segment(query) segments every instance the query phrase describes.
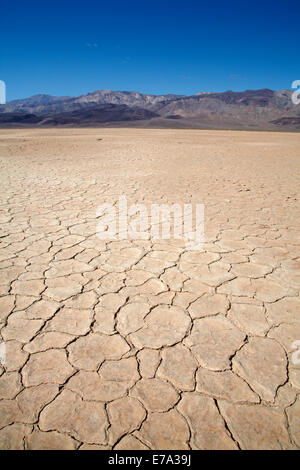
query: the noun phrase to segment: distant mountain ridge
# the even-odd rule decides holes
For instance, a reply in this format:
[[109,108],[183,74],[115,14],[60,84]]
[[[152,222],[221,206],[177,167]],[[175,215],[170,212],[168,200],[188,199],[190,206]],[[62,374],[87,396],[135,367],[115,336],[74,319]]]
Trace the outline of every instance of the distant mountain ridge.
[[131,126],[158,127],[211,128],[295,130],[300,130],[300,107],[293,104],[290,90],[274,91],[266,89],[237,92],[229,91],[221,93],[209,92],[201,92],[191,96],[169,94],[163,95],[144,94],[134,91],[123,91],[99,90],[76,97],[56,97],[49,95],[37,95],[24,99],[11,101],[4,105],[0,105],[0,127],[11,127],[20,125],[49,126],[70,126],[115,125],[127,123]]
[[4,105],[0,106],[0,112],[24,112],[38,114],[46,114],[73,111],[104,104],[111,104],[133,106],[138,106],[143,108],[147,108],[161,102],[166,102],[184,97],[184,95],[148,95],[133,91],[123,91],[97,90],[97,91],[76,97],[56,97],[49,95],[36,95],[29,98],[11,101]]

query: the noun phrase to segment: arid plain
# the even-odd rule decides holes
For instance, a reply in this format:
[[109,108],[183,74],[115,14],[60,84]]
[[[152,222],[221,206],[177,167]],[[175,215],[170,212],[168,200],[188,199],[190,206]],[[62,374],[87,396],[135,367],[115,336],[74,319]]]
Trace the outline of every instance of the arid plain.
[[[1,193],[0,322],[2,361],[0,368],[0,449],[300,449],[300,443],[300,335],[299,188],[300,134],[292,133],[102,128],[88,129],[0,130]],[[95,209],[104,202],[117,204],[119,195],[125,195],[132,203],[205,204],[204,251],[190,251],[179,240],[100,240],[95,234],[98,221]]]

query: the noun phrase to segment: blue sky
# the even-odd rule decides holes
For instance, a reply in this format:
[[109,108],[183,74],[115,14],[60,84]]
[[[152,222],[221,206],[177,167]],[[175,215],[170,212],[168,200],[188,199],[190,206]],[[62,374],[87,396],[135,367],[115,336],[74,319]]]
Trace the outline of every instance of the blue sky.
[[0,78],[7,83],[7,100],[22,98],[41,93],[63,96],[68,95],[73,96],[101,89],[124,90],[135,90],[145,93],[163,94],[168,93],[191,94],[203,91],[218,91],[266,88],[277,89],[290,88],[292,80],[300,79],[299,47],[300,43],[300,2],[287,0],[217,1],[165,0],[139,1],[95,1],[91,0],[71,1],[8,1],[2,0],[0,26]]

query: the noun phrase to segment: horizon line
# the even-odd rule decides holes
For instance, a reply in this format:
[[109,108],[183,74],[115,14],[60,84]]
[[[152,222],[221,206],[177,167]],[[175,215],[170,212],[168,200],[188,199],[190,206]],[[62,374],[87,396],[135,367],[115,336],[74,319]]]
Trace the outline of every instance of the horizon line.
[[274,90],[273,89],[264,87],[265,88],[261,88],[251,89],[249,88],[242,91],[236,91],[229,89],[222,91],[203,91],[197,92],[193,94],[189,94],[171,93],[172,92],[158,94],[150,93],[140,92],[136,90],[125,90],[101,89],[97,89],[93,91],[76,95],[53,95],[49,93],[38,93],[28,96],[21,98],[15,98],[8,101],[7,100],[5,104],[15,101],[20,101],[40,96],[46,96],[54,98],[64,98],[68,99],[79,98],[77,97],[93,94],[97,92],[101,92],[116,93],[116,92],[123,93],[138,93],[142,95],[155,96],[165,96],[170,95],[186,97],[196,96],[202,94],[219,94],[232,92],[233,93],[243,93],[249,91],[261,91],[266,90],[274,92],[287,91],[292,91],[286,87],[286,89]]

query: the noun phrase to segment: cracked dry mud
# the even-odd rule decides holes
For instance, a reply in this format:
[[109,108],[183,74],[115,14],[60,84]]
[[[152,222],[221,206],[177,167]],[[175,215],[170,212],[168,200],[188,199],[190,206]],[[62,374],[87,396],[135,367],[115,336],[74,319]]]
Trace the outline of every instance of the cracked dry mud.
[[[293,341],[300,340],[299,181],[300,134],[259,133],[221,131],[103,129],[55,130],[4,130],[0,132],[1,177],[0,330],[6,349],[6,361],[0,368],[0,449],[300,449],[300,366],[292,363]],[[99,240],[95,234],[97,222],[96,207],[104,202],[118,204],[118,195],[126,195],[129,203],[205,203],[205,240],[203,252],[187,251],[183,240]]]

